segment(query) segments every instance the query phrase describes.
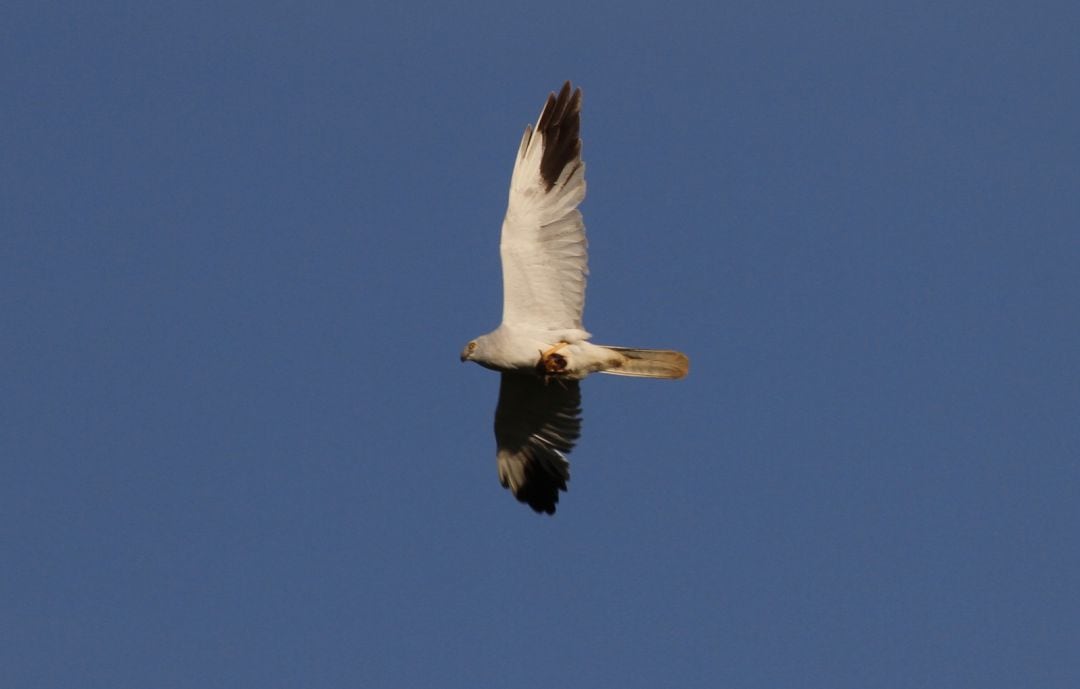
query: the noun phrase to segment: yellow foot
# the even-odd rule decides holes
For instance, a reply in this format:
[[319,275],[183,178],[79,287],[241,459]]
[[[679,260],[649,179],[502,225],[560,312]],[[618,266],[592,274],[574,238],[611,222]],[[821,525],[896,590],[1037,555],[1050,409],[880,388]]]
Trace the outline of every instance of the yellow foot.
[[546,383],[553,377],[564,373],[567,366],[567,361],[565,357],[557,352],[569,344],[565,342],[561,342],[545,351],[540,351],[540,355],[537,367],[538,372],[543,375]]
[[545,351],[542,351],[540,355],[542,360],[543,360],[549,357],[559,350],[569,345],[567,342],[560,342]]

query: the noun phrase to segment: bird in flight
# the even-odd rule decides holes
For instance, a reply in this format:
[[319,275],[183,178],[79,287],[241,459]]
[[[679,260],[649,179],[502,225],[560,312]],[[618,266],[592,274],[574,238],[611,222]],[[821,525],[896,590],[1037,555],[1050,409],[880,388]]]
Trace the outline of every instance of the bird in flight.
[[460,358],[502,373],[495,419],[498,473],[501,484],[538,513],[552,514],[569,478],[568,454],[581,434],[581,402],[579,381],[594,372],[647,378],[678,379],[688,374],[689,358],[677,351],[596,345],[582,323],[587,267],[587,242],[579,206],[586,193],[580,134],[581,90],[566,82],[557,96],[550,93],[535,126],[526,126],[512,173],[507,211],[503,222],[500,243],[504,297],[502,323],[493,331],[468,342]]

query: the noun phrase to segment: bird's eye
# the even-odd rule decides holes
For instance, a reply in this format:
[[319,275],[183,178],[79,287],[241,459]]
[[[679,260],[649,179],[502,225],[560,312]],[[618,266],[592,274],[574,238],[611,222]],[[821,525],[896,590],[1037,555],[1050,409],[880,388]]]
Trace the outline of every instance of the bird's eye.
[[468,349],[470,352],[475,350],[477,345],[475,341],[473,341],[468,343]]

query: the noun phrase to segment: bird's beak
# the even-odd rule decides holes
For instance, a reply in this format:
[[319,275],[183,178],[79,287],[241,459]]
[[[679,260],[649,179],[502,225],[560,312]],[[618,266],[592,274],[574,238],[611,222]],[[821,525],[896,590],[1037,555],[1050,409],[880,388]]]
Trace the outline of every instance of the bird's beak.
[[468,352],[467,350],[463,350],[460,356],[460,361],[464,363],[468,360],[469,356]]

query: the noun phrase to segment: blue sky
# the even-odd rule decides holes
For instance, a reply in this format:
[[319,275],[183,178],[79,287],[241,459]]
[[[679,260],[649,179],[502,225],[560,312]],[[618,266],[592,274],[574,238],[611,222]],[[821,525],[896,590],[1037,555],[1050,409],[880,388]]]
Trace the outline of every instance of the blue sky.
[[[1074,687],[1080,685],[1080,506],[1080,81],[1079,13],[1071,3],[412,4],[280,3],[19,3],[0,9],[0,380],[0,685],[14,687],[769,687]],[[600,343],[682,348],[693,360],[690,378],[677,383],[598,377],[584,383],[585,433],[572,456],[572,480],[554,519],[532,514],[497,485],[491,427],[498,376],[456,358],[465,341],[497,325],[501,302],[497,238],[520,131],[566,78],[582,86],[591,275],[584,321]]]

